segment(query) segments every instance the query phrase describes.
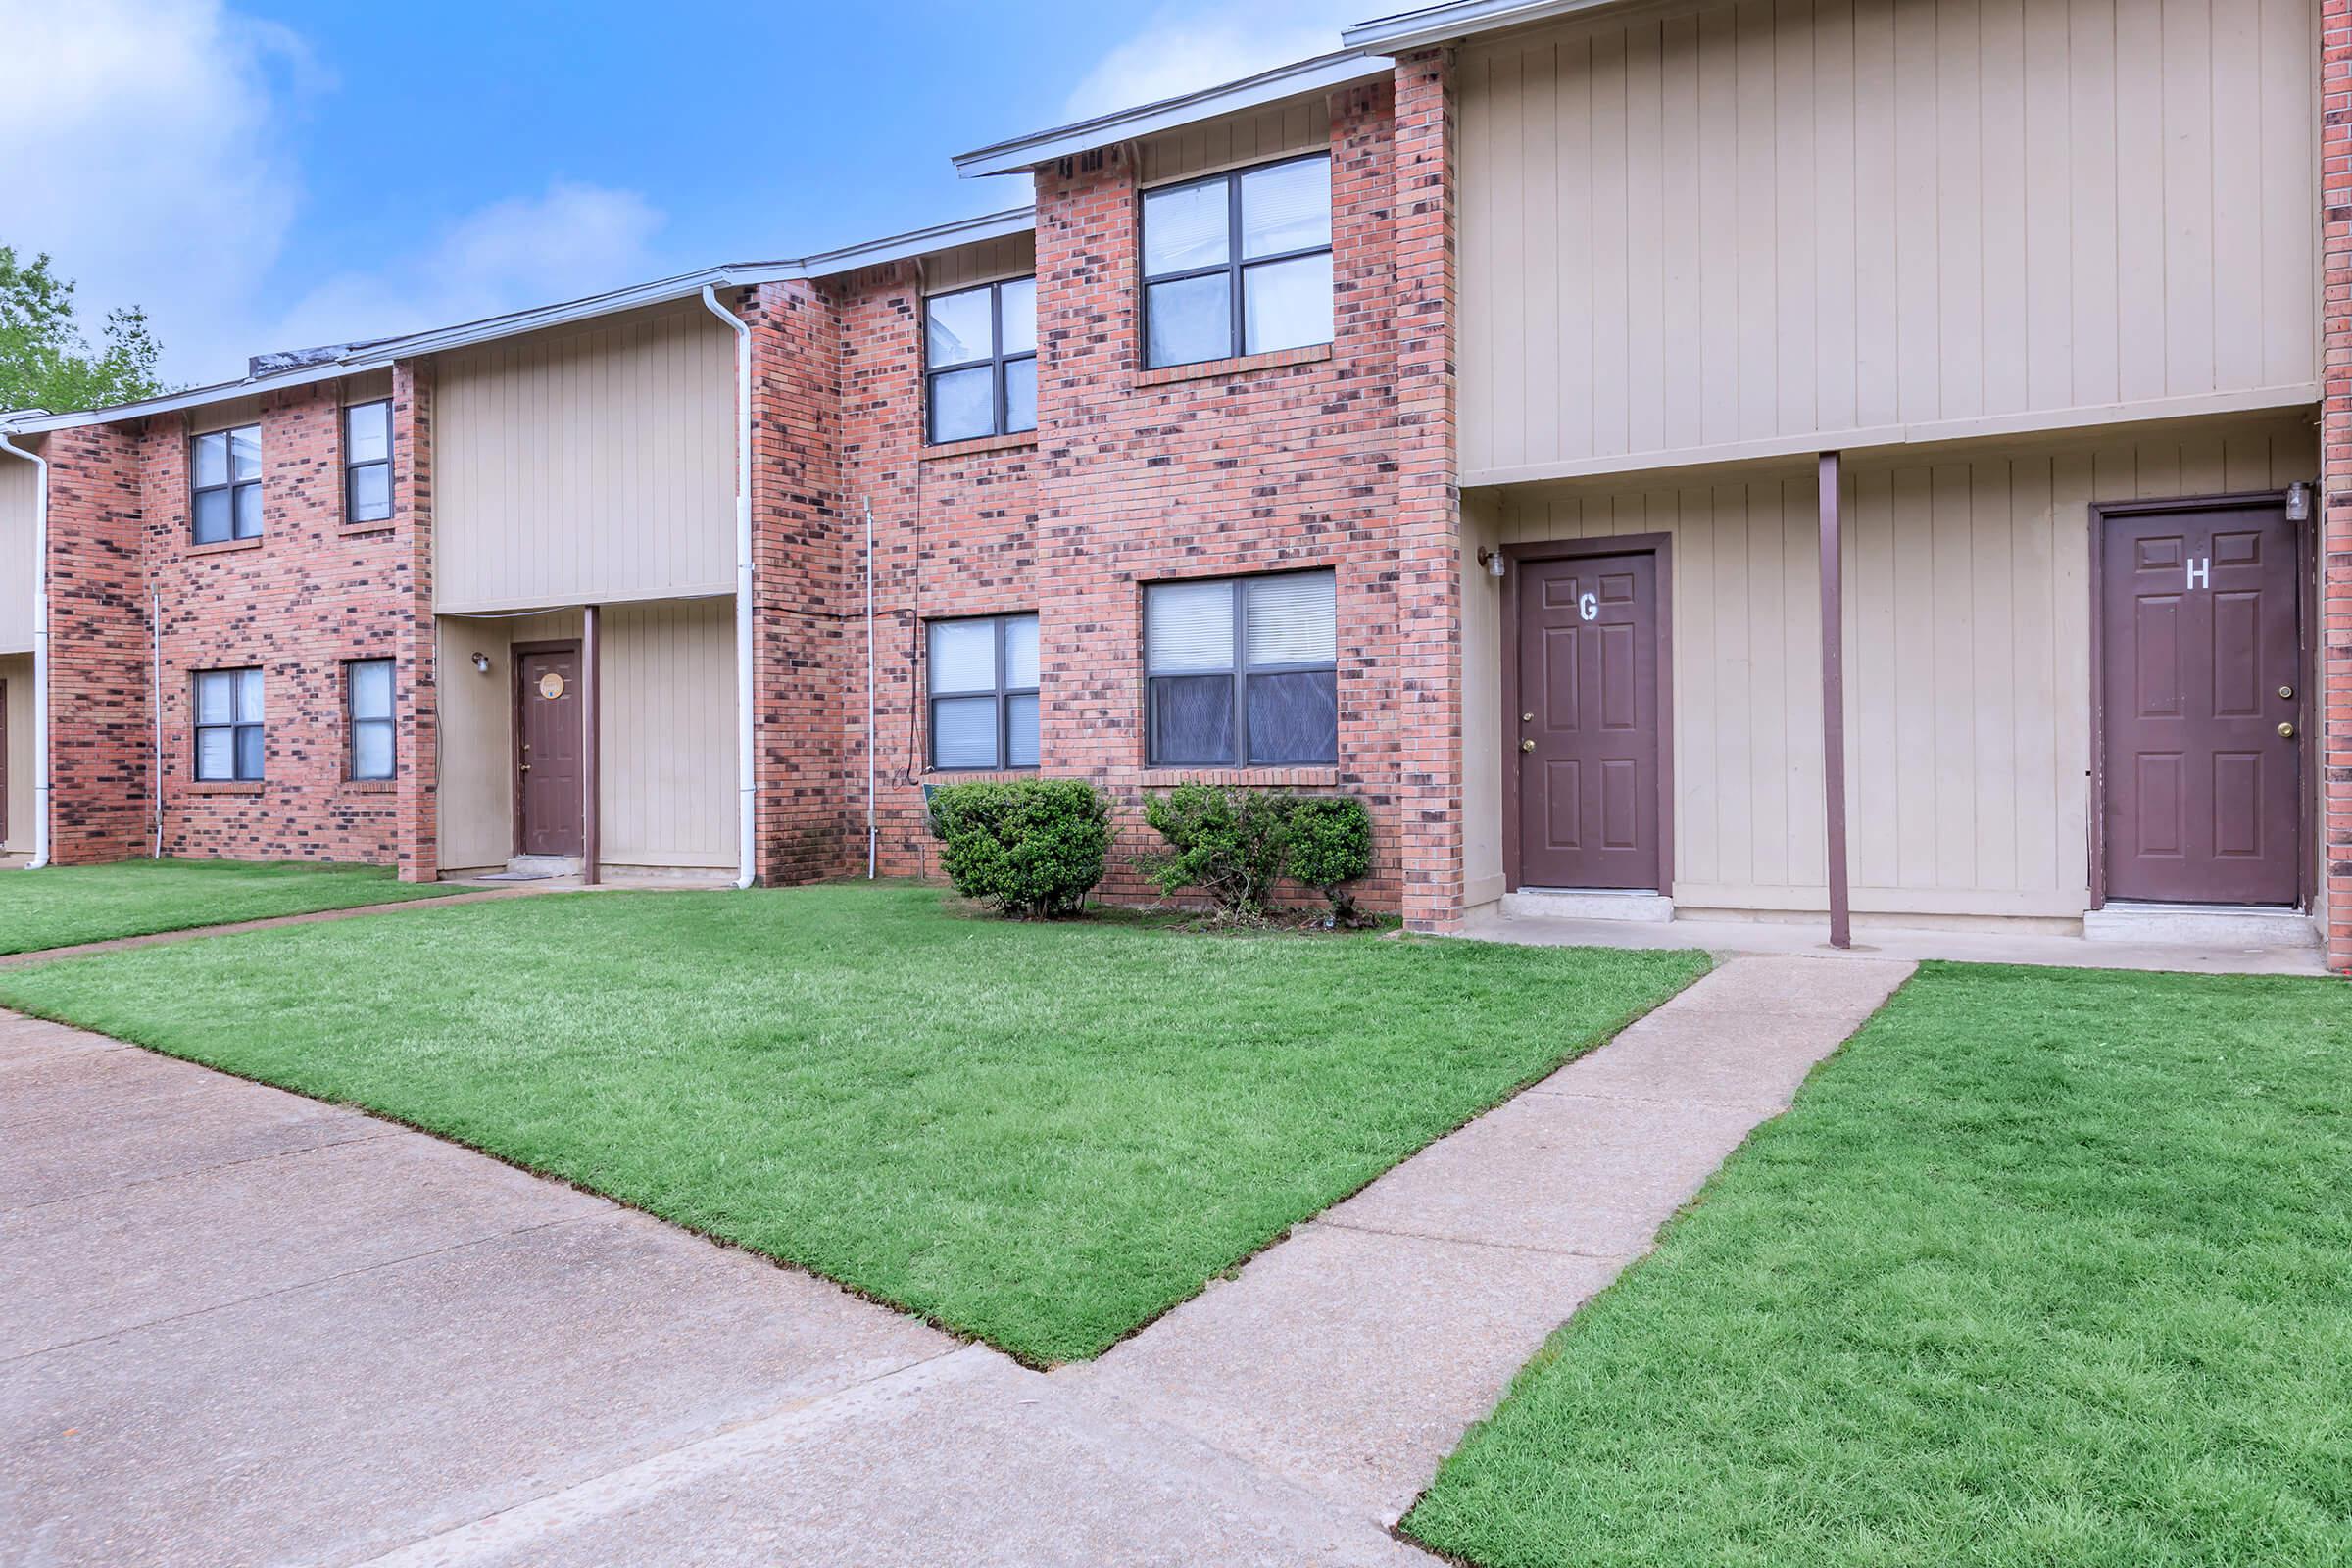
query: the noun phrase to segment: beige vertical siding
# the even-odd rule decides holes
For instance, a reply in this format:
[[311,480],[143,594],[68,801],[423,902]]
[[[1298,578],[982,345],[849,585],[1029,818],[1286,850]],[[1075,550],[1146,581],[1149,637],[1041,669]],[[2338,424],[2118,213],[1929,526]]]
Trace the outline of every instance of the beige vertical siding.
[[1034,231],[1025,231],[924,256],[922,263],[923,283],[926,294],[944,293],[982,283],[1032,274],[1036,270]]
[[[2079,915],[2086,906],[2090,711],[2088,509],[2093,501],[2271,489],[2317,473],[2317,440],[2307,422],[2238,421],[2201,425],[2193,435],[2112,432],[2095,439],[1849,460],[1844,543],[1850,863],[1856,909],[1936,914]],[[1821,768],[1816,492],[1809,470],[1692,477],[1666,472],[1637,487],[1579,486],[1514,491],[1465,514],[1470,555],[1479,544],[1663,532],[1672,535],[1677,902],[1682,906],[1809,910],[1826,906]],[[1499,885],[1500,738],[1465,729],[1472,889]],[[1474,577],[1464,640],[1468,712],[1498,709],[1501,648],[1494,585]]]
[[5,833],[0,835],[0,848],[12,852],[30,852],[34,839],[34,771],[32,661],[28,655],[0,657],[0,681],[6,684],[6,787]]
[[[601,822],[603,858],[613,865],[731,867],[737,860],[735,685],[732,599],[614,606],[604,612],[600,662],[602,732]],[[446,870],[502,864],[513,854],[513,646],[530,642],[580,638],[583,618],[577,610],[520,617],[443,617],[440,621],[439,864]],[[492,660],[490,674],[478,674],[469,662],[476,651]]]
[[1747,0],[1511,34],[1465,50],[1461,66],[1462,466],[1471,483],[1536,476],[1633,453],[1700,461],[1710,450],[1924,425],[2109,409],[2297,403],[2317,375],[2316,45],[2309,0]]
[[602,656],[602,843],[604,859],[613,864],[725,867],[738,861],[736,681],[732,600],[618,607],[604,612]]
[[1152,185],[1328,147],[1331,139],[1331,120],[1328,99],[1320,96],[1274,105],[1173,131],[1144,141],[1140,166],[1144,182]]
[[29,651],[33,641],[33,609],[38,580],[35,518],[37,469],[33,464],[0,452],[0,653]]
[[442,612],[662,598],[731,590],[733,570],[734,336],[697,302],[611,318],[593,324],[484,345],[444,357],[437,378],[435,440],[436,593]]

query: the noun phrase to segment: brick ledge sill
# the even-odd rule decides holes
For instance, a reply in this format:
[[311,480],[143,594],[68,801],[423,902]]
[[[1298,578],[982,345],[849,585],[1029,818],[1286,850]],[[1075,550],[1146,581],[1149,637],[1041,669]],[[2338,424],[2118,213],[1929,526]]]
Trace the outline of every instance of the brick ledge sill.
[[1134,384],[1137,389],[1155,387],[1176,382],[1327,362],[1333,358],[1333,345],[1324,344],[1137,371]]
[[179,793],[184,795],[205,796],[260,796],[266,792],[267,781],[189,781],[179,786]]
[[185,553],[190,556],[208,556],[261,548],[266,542],[267,534],[259,536],[203,543],[192,543],[187,546]]
[[919,460],[924,462],[999,452],[1036,448],[1038,444],[1038,432],[1031,430],[1008,434],[971,438],[966,440],[923,446],[918,453]]

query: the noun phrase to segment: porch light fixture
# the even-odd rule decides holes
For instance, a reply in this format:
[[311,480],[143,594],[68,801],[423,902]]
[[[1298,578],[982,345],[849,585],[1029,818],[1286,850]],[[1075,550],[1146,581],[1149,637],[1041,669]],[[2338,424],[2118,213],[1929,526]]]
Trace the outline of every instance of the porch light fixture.
[[2285,503],[2285,515],[2288,521],[2300,523],[2310,520],[2313,484],[2308,481],[2298,481],[2288,486]]
[[487,674],[491,668],[491,662],[485,654],[476,651],[471,657],[471,662],[478,673]]
[[1499,550],[1482,548],[1478,551],[1477,559],[1492,578],[1501,580],[1505,574],[1505,559]]

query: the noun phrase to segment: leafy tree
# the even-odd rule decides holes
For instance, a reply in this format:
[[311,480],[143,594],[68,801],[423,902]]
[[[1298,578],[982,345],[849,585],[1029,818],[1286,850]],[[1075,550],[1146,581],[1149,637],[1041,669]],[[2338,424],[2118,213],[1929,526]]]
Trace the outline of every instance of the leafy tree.
[[74,316],[73,281],[57,275],[46,253],[22,266],[15,248],[0,244],[0,412],[29,408],[61,412],[111,405],[156,395],[169,389],[157,373],[160,349],[143,311],[135,307],[109,312],[97,347],[85,337]]

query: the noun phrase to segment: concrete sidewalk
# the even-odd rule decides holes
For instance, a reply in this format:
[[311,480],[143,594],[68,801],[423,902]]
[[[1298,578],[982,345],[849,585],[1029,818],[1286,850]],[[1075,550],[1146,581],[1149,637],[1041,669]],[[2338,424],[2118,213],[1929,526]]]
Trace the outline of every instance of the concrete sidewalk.
[[812,1279],[421,1135],[74,1030],[0,1014],[0,1536],[12,1563],[647,1564],[763,1560],[814,1563],[1428,1564],[1385,1530],[1546,1334],[1646,1246],[1652,1230],[1906,971],[1902,966],[1746,960],[1726,966],[1613,1044],[1419,1155],[1093,1364],[1041,1375]]

